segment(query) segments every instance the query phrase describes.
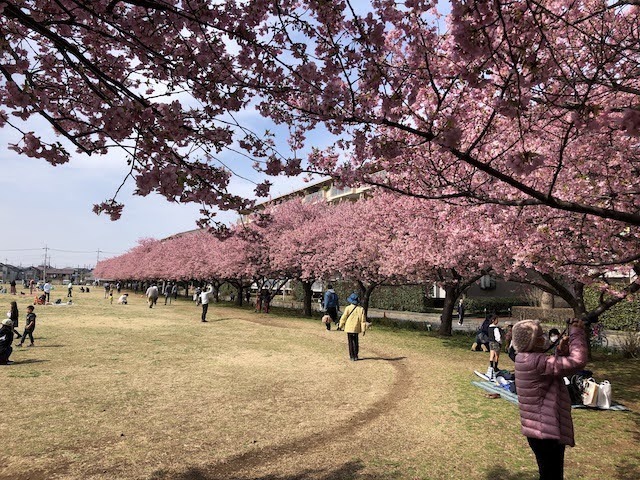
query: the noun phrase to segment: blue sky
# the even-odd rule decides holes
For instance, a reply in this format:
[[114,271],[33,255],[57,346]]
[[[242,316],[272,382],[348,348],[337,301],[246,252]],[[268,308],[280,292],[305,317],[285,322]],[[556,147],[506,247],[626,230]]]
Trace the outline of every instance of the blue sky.
[[[140,238],[162,238],[178,232],[193,229],[199,216],[199,206],[169,203],[157,194],[144,197],[134,196],[131,182],[119,193],[118,200],[126,205],[121,219],[113,223],[107,216],[97,216],[92,211],[92,206],[112,197],[128,170],[122,153],[114,150],[104,157],[89,157],[77,154],[69,164],[54,167],[44,161],[21,156],[8,149],[8,144],[16,142],[20,137],[10,127],[0,128],[0,188],[1,196],[0,219],[4,227],[0,236],[0,262],[26,266],[43,263],[46,245],[49,249],[50,264],[55,267],[95,265],[100,250],[100,259],[123,253],[135,245]],[[301,178],[276,177],[270,179],[274,185],[271,191],[272,197],[287,194],[308,184]],[[236,116],[257,132],[278,129],[258,117],[255,112],[248,110]],[[20,126],[26,131],[32,130],[49,140],[53,139],[51,127],[42,120],[32,120],[29,124]],[[256,180],[261,178],[250,168],[250,162],[240,165],[223,156],[223,160],[240,174]],[[235,178],[230,189],[233,193],[250,196],[254,185]],[[324,147],[331,139],[325,132],[309,138],[309,146]],[[234,222],[237,217],[232,211],[219,214],[218,220],[228,223]],[[365,12],[371,6],[368,2],[357,5]],[[450,9],[447,1],[440,6],[446,12]]]
[[[132,181],[120,192],[118,199],[126,204],[122,218],[114,222],[104,215],[98,216],[92,212],[92,205],[112,197],[128,170],[122,153],[115,150],[103,157],[89,157],[78,154],[68,165],[52,166],[44,161],[20,155],[7,148],[9,143],[15,142],[18,136],[11,128],[0,129],[1,166],[0,187],[2,202],[0,217],[3,226],[0,238],[0,262],[24,266],[43,263],[46,245],[49,249],[50,263],[56,267],[95,265],[100,250],[100,259],[123,253],[136,244],[138,239],[147,237],[162,238],[178,232],[193,229],[199,216],[199,205],[170,203],[156,194],[143,197],[133,195]],[[271,179],[274,184],[271,195],[276,196],[288,193],[307,184],[300,178],[277,178]],[[250,194],[254,185],[235,178],[232,188],[234,193]],[[39,132],[48,132],[52,129],[41,121],[29,123],[29,129]],[[219,213],[219,219],[228,223],[237,220],[233,212]],[[244,175],[255,176],[248,163],[236,167]]]

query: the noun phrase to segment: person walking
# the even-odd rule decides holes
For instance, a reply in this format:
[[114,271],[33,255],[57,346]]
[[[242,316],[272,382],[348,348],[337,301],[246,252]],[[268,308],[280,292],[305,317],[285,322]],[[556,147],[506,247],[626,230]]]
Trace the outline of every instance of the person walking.
[[170,304],[171,304],[171,299],[172,285],[169,281],[169,283],[166,283],[163,292],[163,294],[165,298],[165,305]]
[[461,326],[463,325],[465,311],[465,307],[464,302],[462,298],[460,298],[457,306],[458,320],[458,325]]
[[16,283],[16,281],[15,280],[11,280],[10,285],[10,294],[15,295],[17,294]]
[[72,283],[71,280],[67,286],[68,292],[67,296],[68,298],[72,298],[73,283],[72,285]]
[[36,315],[34,312],[34,308],[31,304],[27,308],[26,324],[24,332],[23,332],[21,341],[17,346],[22,346],[27,336],[30,338],[30,343],[29,347],[34,347],[34,342],[33,331],[35,330],[36,324]]
[[211,295],[213,292],[213,286],[209,285],[207,289],[200,294],[200,301],[202,305],[202,309],[201,322],[207,322],[206,318],[208,310],[208,307]]
[[32,279],[29,281],[29,285],[30,295],[33,295],[33,291],[35,286],[35,282],[34,279]]
[[526,438],[536,458],[540,480],[562,480],[564,475],[564,459],[566,446],[575,446],[573,423],[571,415],[571,401],[568,390],[563,379],[571,376],[585,367],[587,360],[587,343],[584,324],[581,320],[573,319],[568,324],[569,336],[562,339],[557,350],[565,351],[567,355],[547,355],[546,351],[550,344],[549,340],[538,321],[530,320],[521,321],[515,324],[512,331],[512,343],[517,353],[515,363],[515,378],[521,421],[521,432]]
[[348,345],[350,360],[356,362],[359,358],[359,333],[365,333],[370,324],[366,319],[364,308],[360,304],[359,297],[354,291],[347,299],[348,305],[340,319],[339,325],[339,329],[344,330],[347,334]]
[[45,295],[45,302],[48,303],[50,302],[50,293],[52,289],[52,287],[51,283],[47,281],[43,286],[43,291]]
[[[338,313],[339,299],[337,294],[333,288],[332,284],[328,284],[327,289],[324,295],[323,304],[323,308],[330,317],[332,322],[338,327]],[[331,323],[326,323],[327,330],[331,330]]]
[[177,300],[178,292],[178,284],[176,283],[175,282],[172,286],[171,293],[173,300]]
[[154,284],[153,284],[147,289],[146,294],[148,300],[149,308],[152,308],[157,302],[159,296],[159,292],[158,287]]

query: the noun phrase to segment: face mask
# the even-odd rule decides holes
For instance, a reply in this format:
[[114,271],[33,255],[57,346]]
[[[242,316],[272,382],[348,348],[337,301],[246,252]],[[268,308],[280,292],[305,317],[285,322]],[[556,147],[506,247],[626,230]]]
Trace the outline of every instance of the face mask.
[[558,336],[554,335],[552,336],[550,336],[549,339],[551,343],[555,343],[558,339]]
[[548,335],[544,334],[537,338],[538,339],[537,343],[541,351],[545,351],[546,350],[550,347],[551,343],[549,338]]

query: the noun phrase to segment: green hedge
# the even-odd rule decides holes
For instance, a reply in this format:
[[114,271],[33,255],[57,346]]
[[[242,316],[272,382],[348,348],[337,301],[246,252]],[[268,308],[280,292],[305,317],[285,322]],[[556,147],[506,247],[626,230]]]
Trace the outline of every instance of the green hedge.
[[379,309],[388,310],[420,312],[426,312],[427,308],[431,306],[429,303],[430,298],[426,297],[424,293],[425,287],[420,285],[409,285],[405,286],[384,286],[378,287],[373,291],[371,299],[371,307]]
[[540,307],[522,306],[514,306],[512,310],[512,316],[517,321],[525,319],[535,319],[547,323],[552,323],[562,325],[568,319],[574,316],[573,310],[570,308],[561,308],[545,309]]
[[[629,301],[624,300],[614,306],[609,310],[600,316],[600,321],[604,324],[606,328],[618,330],[636,330],[640,325],[640,298]],[[585,305],[588,311],[597,307],[600,293],[593,289],[585,288],[584,296]]]
[[[432,306],[429,301],[433,300],[424,296],[424,286],[414,285],[408,285],[406,286],[379,286],[374,289],[370,302],[370,308],[391,310],[421,312],[426,312],[428,308]],[[332,284],[340,300],[340,305],[346,305],[346,298],[353,292],[358,290],[358,285],[356,282],[344,281],[333,281]],[[292,282],[292,292],[295,299],[301,302],[304,296],[301,282]]]
[[[371,308],[387,310],[420,312],[421,313],[431,311],[435,308],[442,308],[444,300],[431,298],[425,295],[425,289],[430,288],[423,285],[406,285],[404,286],[379,286],[373,291],[370,303]],[[495,311],[506,315],[514,305],[527,305],[527,300],[509,297],[496,297],[494,298],[467,298],[465,302],[468,313],[483,314]],[[353,292],[358,290],[358,283],[345,281],[335,281],[331,283],[339,297],[341,305],[345,305],[347,297]],[[296,300],[303,300],[303,290],[300,282],[293,282],[293,294]]]

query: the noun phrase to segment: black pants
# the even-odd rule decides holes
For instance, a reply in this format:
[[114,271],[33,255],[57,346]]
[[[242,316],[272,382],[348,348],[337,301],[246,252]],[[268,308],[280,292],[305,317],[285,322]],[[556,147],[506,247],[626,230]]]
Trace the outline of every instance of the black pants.
[[208,308],[208,303],[203,303],[202,306],[202,312],[201,321],[205,323],[206,319]]
[[7,364],[8,361],[11,354],[13,350],[13,349],[10,345],[0,349],[0,364]]
[[22,336],[22,339],[20,343],[22,346],[28,335],[29,337],[32,345],[34,342],[33,331],[31,330],[25,330]]
[[50,301],[50,292],[45,292],[46,300],[45,298],[46,302],[48,302]]
[[336,307],[330,307],[326,308],[326,313],[330,316],[332,321],[337,325],[338,323],[337,312],[338,308]]
[[358,333],[347,333],[348,340],[349,354],[351,359],[357,359],[359,351]]
[[536,457],[540,476],[540,480],[563,480],[563,474],[565,445],[554,439],[537,439],[527,437],[528,442]]

